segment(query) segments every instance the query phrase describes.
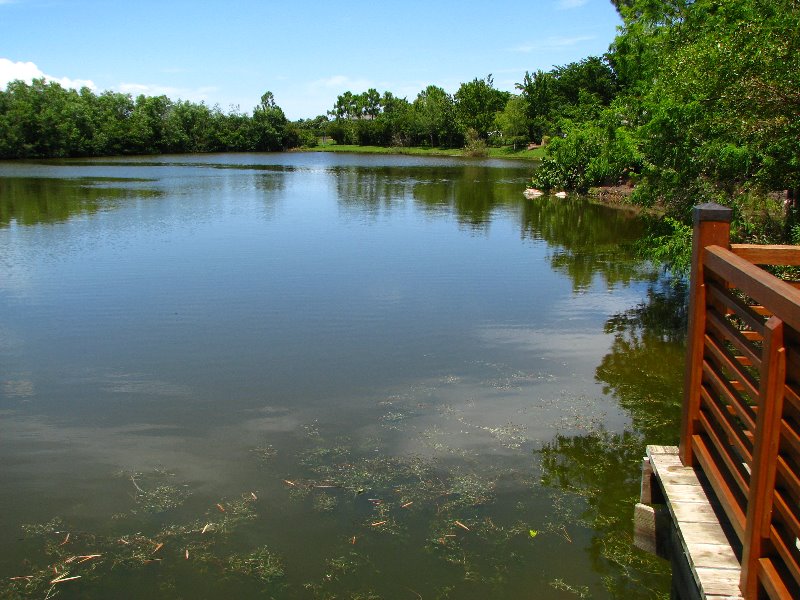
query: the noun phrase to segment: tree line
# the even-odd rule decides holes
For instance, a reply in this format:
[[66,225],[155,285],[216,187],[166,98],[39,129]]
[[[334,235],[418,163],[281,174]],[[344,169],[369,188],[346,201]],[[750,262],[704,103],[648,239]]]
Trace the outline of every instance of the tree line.
[[435,85],[429,85],[411,101],[395,96],[389,91],[381,93],[374,89],[358,94],[347,91],[338,97],[332,109],[314,122],[298,123],[300,127],[316,128],[316,133],[325,133],[341,144],[396,146],[461,147],[473,140],[495,145],[523,146],[532,142],[538,144],[560,131],[560,121],[565,118],[587,118],[595,115],[615,97],[618,87],[614,70],[606,57],[590,57],[581,61],[557,67],[548,72],[526,73],[523,81],[517,85],[518,94],[495,89],[492,75],[462,83],[454,95]]
[[171,99],[166,96],[138,96],[108,91],[98,94],[87,88],[73,90],[43,79],[11,82],[0,94],[0,158],[38,158],[138,154],[243,151],[271,151],[316,146],[321,139],[330,138],[340,144],[456,148],[472,143],[523,147],[532,141],[539,142],[555,129],[551,125],[564,115],[585,115],[608,103],[616,88],[613,70],[605,59],[594,57],[558,68],[547,74],[526,75],[519,95],[496,89],[491,75],[461,84],[454,95],[435,85],[429,85],[411,101],[387,91],[343,92],[326,115],[290,122],[268,91],[249,115],[237,109],[226,112],[216,106]]
[[296,134],[270,92],[266,92],[250,115],[234,110],[224,113],[219,107],[185,101],[174,101],[163,95],[150,97],[141,94],[134,99],[131,95],[107,91],[97,95],[85,86],[82,90],[67,89],[55,82],[36,79],[29,84],[19,80],[9,83],[5,91],[0,91],[0,158],[42,158],[140,154],[243,151],[273,151],[299,145]]

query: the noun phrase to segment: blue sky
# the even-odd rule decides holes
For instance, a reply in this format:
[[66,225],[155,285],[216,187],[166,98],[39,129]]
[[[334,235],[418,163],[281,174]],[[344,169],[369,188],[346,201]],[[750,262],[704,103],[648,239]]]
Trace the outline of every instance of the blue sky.
[[497,88],[512,91],[527,71],[549,68],[606,52],[621,21],[609,0],[514,0],[493,2],[466,0],[351,1],[215,0],[0,0],[0,88],[12,79],[44,76],[70,86],[86,85],[98,93],[107,90],[184,99],[250,112],[268,89],[291,120],[324,114],[343,91],[361,92],[371,87],[410,99],[431,83],[454,93],[461,83],[492,73]]

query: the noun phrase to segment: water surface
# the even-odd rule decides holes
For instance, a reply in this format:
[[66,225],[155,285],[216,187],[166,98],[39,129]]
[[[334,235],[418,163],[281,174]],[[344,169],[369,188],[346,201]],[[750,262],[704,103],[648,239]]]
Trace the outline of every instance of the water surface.
[[521,193],[531,169],[525,164],[497,161],[293,153],[157,157],[0,163],[0,532],[0,592],[30,598],[58,592],[64,597],[321,598],[653,597],[667,590],[663,566],[631,550],[628,527],[643,441],[666,442],[674,426],[681,348],[681,291],[663,281],[657,268],[636,262],[626,246],[642,233],[636,217],[577,199],[525,201]]

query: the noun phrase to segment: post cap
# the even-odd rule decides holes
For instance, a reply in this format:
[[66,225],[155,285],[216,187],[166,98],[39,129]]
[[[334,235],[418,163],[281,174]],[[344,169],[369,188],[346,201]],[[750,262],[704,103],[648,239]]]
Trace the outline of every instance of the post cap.
[[732,219],[732,209],[716,203],[704,203],[694,207],[693,211],[694,223],[697,224],[701,222],[716,221],[730,223]]

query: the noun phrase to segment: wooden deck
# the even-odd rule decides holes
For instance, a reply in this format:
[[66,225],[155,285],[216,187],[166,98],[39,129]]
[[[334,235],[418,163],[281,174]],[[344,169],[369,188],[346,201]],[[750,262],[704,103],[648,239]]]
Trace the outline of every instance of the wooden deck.
[[636,545],[671,560],[673,568],[673,599],[731,598],[785,600],[800,599],[800,288],[797,281],[784,281],[760,266],[773,265],[776,273],[795,274],[800,263],[800,246],[762,246],[730,244],[731,209],[709,203],[695,208],[686,364],[679,449],[649,446],[642,479],[642,501],[635,509]]
[[674,575],[673,597],[703,598],[710,600],[729,600],[742,599],[739,584],[741,569],[739,559],[721,524],[715,507],[693,468],[684,466],[680,460],[677,446],[648,446],[643,471],[641,502],[635,510],[635,532],[636,546],[671,561]]

